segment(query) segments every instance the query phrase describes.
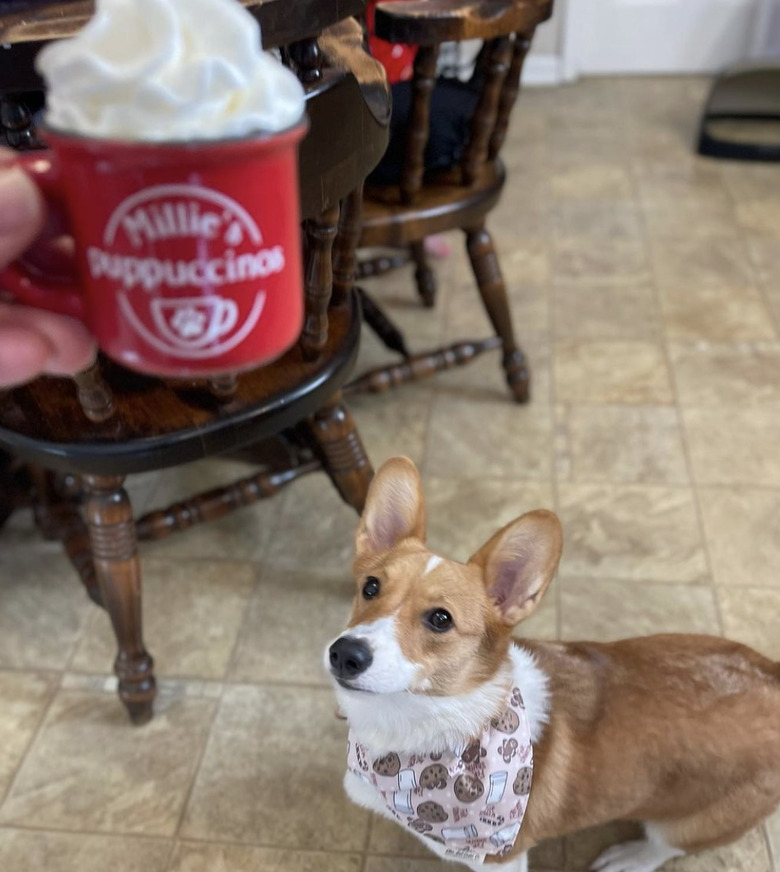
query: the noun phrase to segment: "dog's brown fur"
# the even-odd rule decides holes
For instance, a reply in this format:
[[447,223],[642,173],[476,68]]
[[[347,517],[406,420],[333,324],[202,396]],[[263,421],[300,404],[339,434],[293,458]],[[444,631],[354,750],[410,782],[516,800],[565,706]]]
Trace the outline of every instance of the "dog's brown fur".
[[663,635],[608,644],[587,643],[555,644],[524,642],[537,656],[540,667],[550,677],[552,693],[551,719],[535,752],[534,783],[518,846],[522,851],[544,838],[618,819],[649,821],[660,825],[669,844],[690,852],[731,842],[762,821],[780,803],[780,666],[742,645],[712,637],[688,635]]
[[[649,821],[659,827],[669,844],[690,852],[732,841],[760,822],[780,803],[780,666],[745,646],[709,636],[665,635],[606,644],[523,642],[550,680],[550,720],[535,750],[534,777],[527,812],[513,854],[526,851],[540,840],[617,819]],[[555,574],[562,549],[561,525],[551,512],[533,512],[504,527],[464,565],[448,560],[428,574],[424,570],[433,553],[425,547],[425,512],[419,476],[411,461],[396,457],[377,473],[358,532],[355,574],[360,586],[367,575],[381,576],[383,596],[376,601],[356,598],[350,626],[395,613],[402,628],[400,643],[406,658],[420,665],[423,691],[440,695],[465,693],[495,675],[509,648],[513,626],[533,612]],[[455,617],[457,631],[434,635],[422,627],[420,617],[426,610],[445,604]]]

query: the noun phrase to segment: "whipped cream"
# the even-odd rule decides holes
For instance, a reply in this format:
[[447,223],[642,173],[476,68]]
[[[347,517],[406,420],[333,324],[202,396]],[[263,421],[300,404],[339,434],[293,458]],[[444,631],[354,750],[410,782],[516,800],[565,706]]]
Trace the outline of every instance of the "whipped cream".
[[35,64],[48,85],[46,122],[54,129],[95,137],[144,141],[162,141],[235,137],[257,132],[277,132],[298,123],[304,112],[304,92],[295,75],[262,49],[259,24],[237,0],[97,0],[95,15],[75,37],[50,44],[41,51]]

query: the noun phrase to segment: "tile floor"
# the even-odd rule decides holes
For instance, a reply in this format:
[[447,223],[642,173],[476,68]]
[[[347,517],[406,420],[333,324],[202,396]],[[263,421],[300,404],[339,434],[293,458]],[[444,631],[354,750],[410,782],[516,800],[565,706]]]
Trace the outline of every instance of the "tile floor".
[[[518,329],[534,367],[534,400],[526,409],[509,405],[494,356],[465,370],[387,397],[355,400],[354,411],[375,464],[400,451],[422,464],[430,507],[430,539],[436,547],[462,559],[499,525],[532,506],[555,507],[563,520],[567,542],[559,580],[524,632],[541,638],[608,638],[666,630],[726,633],[780,659],[780,167],[698,160],[690,151],[708,82],[700,79],[595,80],[524,94],[505,152],[511,180],[491,223],[511,294]],[[401,832],[350,807],[341,792],[345,727],[333,717],[333,700],[320,666],[321,647],[343,624],[351,593],[348,571],[354,518],[323,477],[311,477],[274,501],[143,550],[147,641],[156,658],[161,687],[156,719],[146,729],[131,729],[113,693],[111,636],[105,616],[88,602],[56,545],[39,541],[27,516],[18,514],[0,535],[0,871],[9,872],[436,872],[441,866]],[[418,347],[483,332],[485,321],[460,249],[438,266],[441,301],[433,313],[416,306],[407,273],[373,286]],[[675,872],[780,872],[780,814],[734,846],[669,864]],[[135,479],[130,490],[139,511],[240,471],[240,465],[224,462]],[[539,848],[532,859],[537,869],[582,870],[623,827],[580,834]],[[370,335],[364,342],[363,364],[382,358]]]

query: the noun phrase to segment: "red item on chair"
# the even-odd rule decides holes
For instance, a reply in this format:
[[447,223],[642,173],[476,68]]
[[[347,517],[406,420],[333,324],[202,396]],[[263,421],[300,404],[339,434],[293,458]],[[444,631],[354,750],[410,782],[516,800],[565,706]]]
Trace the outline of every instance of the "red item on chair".
[[[368,41],[370,54],[382,64],[386,71],[390,85],[411,80],[413,72],[413,66],[416,53],[416,47],[386,41],[377,37],[374,30],[374,20],[375,6],[379,0],[368,0],[367,10]],[[383,0],[383,2],[392,2],[392,0]]]

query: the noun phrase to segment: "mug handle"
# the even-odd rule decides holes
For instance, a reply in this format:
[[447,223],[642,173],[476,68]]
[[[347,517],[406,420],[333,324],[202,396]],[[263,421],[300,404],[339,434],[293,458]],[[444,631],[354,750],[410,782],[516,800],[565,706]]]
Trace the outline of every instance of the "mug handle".
[[[85,301],[77,283],[49,278],[27,268],[22,261],[16,261],[0,271],[0,290],[6,291],[19,302],[38,308],[73,317],[85,321]],[[14,164],[24,170],[41,191],[48,205],[62,211],[63,193],[55,155],[49,149],[19,155]]]

